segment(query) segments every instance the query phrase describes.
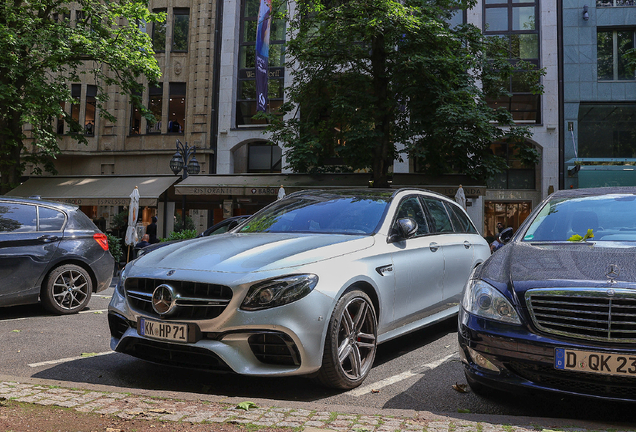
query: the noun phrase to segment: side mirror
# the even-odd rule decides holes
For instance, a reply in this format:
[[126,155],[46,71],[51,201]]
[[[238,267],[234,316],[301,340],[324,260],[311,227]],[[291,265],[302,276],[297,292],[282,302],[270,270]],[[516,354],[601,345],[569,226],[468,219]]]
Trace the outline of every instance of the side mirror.
[[397,220],[395,226],[391,235],[388,240],[388,242],[392,242],[404,240],[409,238],[415,234],[418,229],[418,225],[416,221],[411,218],[402,218]]
[[514,233],[513,229],[511,227],[504,229],[499,235],[499,239],[501,243],[506,244],[510,242],[512,238]]

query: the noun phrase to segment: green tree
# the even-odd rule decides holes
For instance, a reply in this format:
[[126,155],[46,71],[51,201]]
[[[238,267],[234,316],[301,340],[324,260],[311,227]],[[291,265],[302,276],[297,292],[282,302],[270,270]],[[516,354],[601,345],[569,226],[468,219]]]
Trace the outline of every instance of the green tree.
[[[289,39],[286,45],[286,55],[291,74],[287,100],[277,115],[257,114],[268,119],[272,141],[285,147],[288,166],[295,172],[347,171],[365,169],[373,171],[374,187],[387,187],[394,161],[406,155],[423,161],[428,173],[460,172],[483,179],[506,168],[504,160],[492,154],[489,147],[493,141],[508,139],[520,146],[531,133],[528,127],[515,127],[511,114],[505,110],[493,110],[486,104],[486,95],[496,97],[506,94],[510,75],[523,70],[527,83],[537,83],[542,72],[526,62],[512,61],[505,40],[484,37],[479,29],[471,25],[449,26],[451,8],[467,9],[475,5],[474,0],[362,0],[356,1],[296,0],[296,14],[287,18]],[[528,150],[531,160],[539,158],[536,152]],[[541,86],[534,84],[533,91],[540,92]]]
[[142,24],[148,21],[164,20],[164,16],[149,13],[146,0],[82,0],[72,3],[59,0],[43,0],[23,1],[0,0],[0,49],[3,54],[0,59],[0,193],[5,193],[17,185],[27,162],[34,164],[36,175],[45,170],[54,173],[53,158],[60,153],[54,119],[62,118],[70,126],[71,136],[80,142],[86,143],[81,125],[62,109],[61,103],[74,102],[70,93],[71,83],[79,83],[81,75],[85,74],[93,78],[97,87],[96,105],[101,115],[111,121],[116,120],[104,107],[109,86],[118,85],[120,93],[130,95],[134,103],[140,106],[140,78],[145,76],[151,83],[156,83],[160,73],[148,35],[143,31]]

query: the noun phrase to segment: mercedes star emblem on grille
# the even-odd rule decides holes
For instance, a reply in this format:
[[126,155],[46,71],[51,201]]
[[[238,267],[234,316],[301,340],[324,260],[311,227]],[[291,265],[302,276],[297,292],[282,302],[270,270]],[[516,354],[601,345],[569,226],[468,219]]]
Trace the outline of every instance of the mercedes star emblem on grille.
[[165,284],[160,284],[162,285],[157,286],[153,292],[152,299],[152,305],[154,310],[160,315],[165,316],[171,314],[174,310],[176,306],[176,296],[173,288],[169,285]]
[[615,279],[619,276],[620,272],[620,268],[615,264],[611,264],[607,267],[606,276],[609,280],[610,283],[615,283]]

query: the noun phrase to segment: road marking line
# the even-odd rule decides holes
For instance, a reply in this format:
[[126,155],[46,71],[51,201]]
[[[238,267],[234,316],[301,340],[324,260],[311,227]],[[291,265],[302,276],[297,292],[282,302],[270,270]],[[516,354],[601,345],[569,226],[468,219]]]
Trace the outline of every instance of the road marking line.
[[28,366],[33,368],[42,366],[58,364],[77,360],[99,356],[107,355],[115,353],[114,351],[107,351],[109,352],[96,353],[89,356],[79,356],[66,358],[55,360],[46,361],[37,363],[28,364]]
[[384,379],[372,384],[358,388],[346,393],[348,394],[357,397],[370,393],[373,390],[377,390],[395,383],[409,378],[413,376],[421,374],[422,371],[434,369],[453,357],[457,356],[457,353],[453,353],[445,357],[412,370]]
[[[40,316],[20,317],[21,318],[6,319],[0,319],[0,323],[16,321],[25,320],[29,319],[46,317],[47,318],[54,318],[50,316],[44,316],[38,315]],[[84,310],[78,313],[80,314],[101,313],[109,312],[107,308],[102,310]],[[60,315],[57,317],[66,316],[64,315]]]

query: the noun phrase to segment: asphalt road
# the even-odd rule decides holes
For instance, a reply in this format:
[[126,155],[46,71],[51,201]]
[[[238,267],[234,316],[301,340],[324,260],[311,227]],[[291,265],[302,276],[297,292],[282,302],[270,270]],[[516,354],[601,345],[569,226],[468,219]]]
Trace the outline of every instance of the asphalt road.
[[634,405],[611,403],[571,397],[563,398],[542,394],[530,396],[500,394],[486,398],[470,392],[459,392],[453,386],[466,384],[457,352],[456,322],[451,320],[379,346],[374,367],[362,387],[346,392],[339,392],[323,388],[304,378],[253,378],[230,374],[201,373],[152,364],[110,351],[107,318],[107,307],[113,288],[93,296],[86,311],[70,316],[49,316],[39,305],[15,307],[0,309],[0,374],[66,381],[70,383],[85,383],[151,390],[163,390],[280,401],[299,401],[352,406],[418,410],[442,414],[462,412],[617,422],[631,422],[636,420]]

